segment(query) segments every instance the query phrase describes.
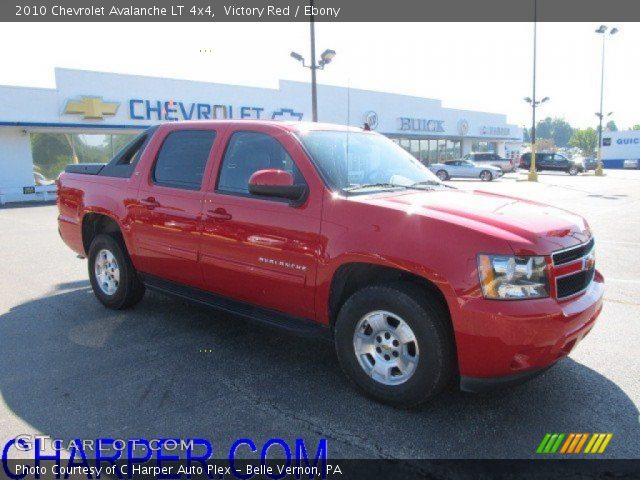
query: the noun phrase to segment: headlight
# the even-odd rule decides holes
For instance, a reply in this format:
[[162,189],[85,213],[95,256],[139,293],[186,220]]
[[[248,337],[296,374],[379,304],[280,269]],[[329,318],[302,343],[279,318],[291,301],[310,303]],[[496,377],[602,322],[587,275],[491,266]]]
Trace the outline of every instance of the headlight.
[[545,258],[541,256],[524,256],[486,255],[480,254],[478,258],[478,267],[482,291],[485,298],[490,299],[509,300],[526,299],[547,297],[549,293],[549,285]]

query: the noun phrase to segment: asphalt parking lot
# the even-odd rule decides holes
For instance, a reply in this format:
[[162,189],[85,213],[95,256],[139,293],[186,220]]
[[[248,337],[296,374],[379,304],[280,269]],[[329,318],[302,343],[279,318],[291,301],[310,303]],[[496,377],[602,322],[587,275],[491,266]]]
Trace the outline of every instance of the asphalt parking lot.
[[114,438],[204,437],[211,439],[221,458],[236,438],[251,437],[257,444],[275,436],[291,442],[302,437],[309,446],[327,437],[330,458],[535,458],[535,450],[546,432],[612,432],[613,438],[603,457],[640,458],[640,430],[638,406],[640,399],[640,254],[640,171],[611,171],[606,177],[541,174],[539,184],[517,181],[517,173],[490,183],[461,180],[448,182],[460,188],[474,188],[540,200],[586,216],[596,236],[597,263],[607,282],[605,308],[594,330],[567,359],[531,382],[511,389],[479,395],[448,392],[419,410],[401,411],[372,402],[354,391],[342,374],[330,344],[291,336],[150,292],[134,310],[119,312],[107,310],[94,298],[87,280],[86,261],[77,259],[58,237],[55,205],[0,207],[0,441],[25,433],[44,433],[60,439],[109,437]]

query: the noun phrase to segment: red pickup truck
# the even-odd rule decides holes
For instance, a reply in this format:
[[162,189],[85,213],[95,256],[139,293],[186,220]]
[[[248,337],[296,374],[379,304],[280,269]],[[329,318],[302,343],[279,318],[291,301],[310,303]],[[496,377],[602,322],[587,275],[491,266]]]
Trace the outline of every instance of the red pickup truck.
[[441,183],[427,168],[383,135],[360,129],[333,125],[246,121],[177,122],[153,127],[136,138],[106,165],[69,165],[58,181],[59,232],[66,245],[88,260],[88,272],[95,295],[107,308],[122,309],[135,305],[149,288],[304,334],[317,334],[333,339],[341,366],[353,382],[372,398],[407,408],[429,399],[454,381],[466,392],[521,381],[540,372],[568,354],[591,330],[602,306],[604,281],[595,267],[594,241],[587,222],[581,217],[551,206],[490,193],[461,191]]

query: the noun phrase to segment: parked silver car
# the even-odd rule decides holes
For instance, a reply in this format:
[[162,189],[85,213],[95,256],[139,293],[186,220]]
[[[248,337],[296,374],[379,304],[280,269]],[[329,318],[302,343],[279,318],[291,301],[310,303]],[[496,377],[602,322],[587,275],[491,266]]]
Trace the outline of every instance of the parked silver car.
[[575,163],[580,163],[584,166],[584,170],[586,171],[595,170],[597,167],[597,159],[593,157],[585,157],[579,156],[577,157],[573,157],[572,160]]
[[504,158],[494,153],[484,152],[472,152],[465,155],[462,159],[474,162],[478,165],[492,165],[499,168],[504,172],[510,172],[516,170],[516,161]]
[[502,169],[491,165],[479,165],[467,160],[451,160],[443,163],[438,163],[429,165],[429,169],[438,176],[440,180],[447,180],[451,178],[478,178],[484,181],[490,181],[503,175]]

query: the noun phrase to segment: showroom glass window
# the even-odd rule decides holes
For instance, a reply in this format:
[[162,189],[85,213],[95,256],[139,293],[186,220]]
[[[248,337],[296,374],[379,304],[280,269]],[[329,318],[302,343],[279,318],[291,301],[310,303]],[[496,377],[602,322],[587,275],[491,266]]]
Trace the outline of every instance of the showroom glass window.
[[210,130],[181,130],[170,133],[165,139],[156,160],[153,172],[153,182],[162,186],[192,190],[200,189],[205,169],[215,137],[215,132]]
[[30,136],[33,164],[34,185],[54,185],[54,181],[67,164],[90,163],[106,163],[136,136],[131,134],[84,134],[66,133],[32,132]]

